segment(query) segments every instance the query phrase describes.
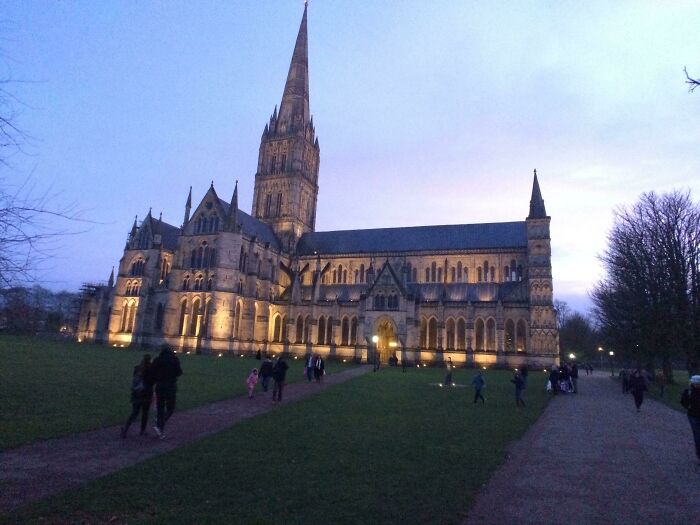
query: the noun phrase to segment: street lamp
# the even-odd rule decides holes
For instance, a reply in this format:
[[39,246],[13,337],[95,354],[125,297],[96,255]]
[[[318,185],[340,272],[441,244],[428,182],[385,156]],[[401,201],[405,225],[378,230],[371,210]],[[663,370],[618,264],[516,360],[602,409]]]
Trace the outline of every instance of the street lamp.
[[598,349],[598,350],[600,357],[600,367],[602,371],[603,365],[603,354],[604,350],[603,348],[599,346]]
[[377,371],[379,363],[377,362],[379,361],[377,353],[377,344],[379,340],[379,338],[377,335],[373,335],[371,339],[374,345],[374,367],[373,371]]
[[570,353],[569,356],[569,357],[571,360],[575,360],[576,357],[574,353]]
[[614,376],[614,351],[610,350],[609,353],[611,365],[611,375]]

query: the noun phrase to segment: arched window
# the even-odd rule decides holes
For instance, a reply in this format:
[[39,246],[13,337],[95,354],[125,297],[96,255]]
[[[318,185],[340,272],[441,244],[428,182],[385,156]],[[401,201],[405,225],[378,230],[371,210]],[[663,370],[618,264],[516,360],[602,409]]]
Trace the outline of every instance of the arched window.
[[351,322],[350,339],[350,344],[352,345],[356,345],[357,343],[357,333],[358,321],[356,317],[353,317]]
[[417,282],[417,269],[415,268],[413,269],[412,282]]
[[521,265],[518,265],[517,268],[517,280],[520,281],[523,279],[523,270]]
[[492,351],[496,351],[496,331],[495,322],[493,318],[489,318],[486,324],[486,336],[487,340],[486,342],[487,346],[487,350]]
[[237,301],[234,313],[233,327],[232,334],[234,338],[239,338],[240,332],[240,327],[242,319],[242,306],[240,301]]
[[241,248],[239,259],[239,271],[245,271],[244,264],[244,258],[245,252],[243,246]]
[[509,267],[507,264],[504,268],[503,275],[503,280],[506,281],[510,281],[510,276]]
[[317,344],[321,344],[319,345],[325,344],[326,326],[325,319],[322,315],[318,320]]
[[426,348],[427,342],[427,322],[425,318],[421,318],[420,331],[420,347],[422,348]]
[[311,320],[310,316],[306,316],[304,320],[304,331],[303,342],[307,344],[312,342],[311,341]]
[[520,319],[517,324],[516,349],[519,352],[527,352],[527,328],[526,324],[524,320]]
[[282,325],[281,342],[287,342],[288,340],[288,330],[287,317],[286,315],[282,317]]
[[333,276],[332,279],[333,284],[337,283],[337,270],[334,269],[332,275]]
[[300,314],[297,318],[295,325],[295,338],[294,340],[296,344],[302,343],[303,339],[303,318]]
[[201,268],[203,259],[205,244],[203,244],[203,245],[199,247],[197,251],[197,255],[195,265],[196,268]]
[[475,349],[481,351],[485,350],[485,328],[484,321],[480,318],[476,320],[475,327]]
[[457,264],[457,281],[460,282],[462,281],[462,264],[460,260]]
[[484,282],[487,282],[488,281],[489,269],[488,261],[484,261],[483,266],[483,278]]
[[358,284],[359,282],[359,270],[357,269],[355,269],[354,274],[354,284]]
[[158,303],[157,310],[156,308],[155,324],[155,328],[158,330],[162,329],[164,313],[164,308],[162,303]]
[[203,281],[203,277],[200,273],[195,279],[194,284],[194,290],[197,291],[201,291],[202,289]]
[[339,264],[337,268],[337,281],[338,283],[342,283],[343,281],[343,268],[341,264]]
[[272,336],[273,342],[280,342],[282,333],[281,324],[281,317],[278,313],[273,318],[273,331]]
[[126,286],[125,292],[125,296],[131,296],[132,291],[131,293],[132,286],[131,281],[127,281]]
[[187,291],[189,290],[190,286],[190,276],[188,275],[186,275],[183,280],[182,289],[182,290]]
[[210,276],[207,282],[207,291],[211,291],[213,287],[213,275],[211,278]]
[[199,323],[201,312],[201,300],[197,298],[193,300],[192,306],[192,310],[190,322],[190,331],[189,335],[194,336],[199,335],[198,331],[199,327]]
[[192,250],[190,258],[190,268],[195,268],[196,266],[196,262],[197,252],[195,248],[194,250]]
[[137,309],[136,304],[136,303],[132,301],[129,306],[130,306],[129,311],[129,317],[126,331],[130,333],[132,333],[134,329],[136,309]]
[[186,323],[187,303],[186,299],[181,302],[180,314],[179,319],[179,329],[180,335],[186,335]]
[[478,282],[482,282],[482,269],[483,268],[479,267],[477,269],[477,280]]
[[456,269],[455,267],[451,267],[451,282],[456,282]]
[[201,327],[200,333],[205,337],[210,337],[209,331],[210,321],[213,301],[210,299],[206,301],[202,320],[201,324],[202,328]]
[[431,274],[430,272],[431,279],[429,279],[433,282],[436,282],[437,280],[436,263],[434,262],[432,262],[431,267]]
[[516,262],[514,259],[510,261],[510,265],[509,269],[510,271],[509,280],[514,281],[518,280],[517,275],[517,269]]
[[456,327],[456,331],[457,335],[456,340],[456,346],[457,350],[465,350],[466,348],[465,340],[466,332],[466,324],[464,319],[460,318],[457,322]]
[[466,267],[464,267],[464,280],[465,282],[469,282],[468,268]]
[[515,347],[515,325],[512,319],[507,319],[505,323],[504,343],[505,351],[508,352],[512,352]]
[[128,324],[129,312],[129,305],[126,299],[123,303],[122,310],[122,315],[120,327],[120,331],[122,332],[126,332],[127,324]]
[[334,330],[334,325],[333,318],[329,317],[327,321],[326,332],[326,344],[330,345],[335,343],[334,342],[334,336],[333,338]]
[[430,282],[430,268],[428,267],[426,267],[425,272],[425,282]]
[[443,282],[443,276],[442,272],[443,270],[441,267],[437,269],[437,281],[435,282]]
[[449,350],[453,350],[455,347],[455,323],[453,319],[449,318],[446,324],[446,337],[447,335],[446,348]]
[[144,272],[145,262],[141,257],[132,262],[130,270],[130,276],[141,276]]
[[347,284],[347,269],[346,269],[344,270],[343,271],[343,284]]
[[349,321],[347,317],[343,317],[341,324],[341,345],[345,346],[349,344]]
[[495,267],[491,266],[490,271],[490,280],[491,282],[495,282]]
[[365,279],[365,268],[364,264],[361,264],[360,267],[359,277],[360,279],[360,283],[364,283]]
[[209,251],[209,256],[208,267],[213,269],[216,265],[216,249],[212,247]]
[[428,349],[437,349],[437,322],[436,318],[432,317],[428,323]]

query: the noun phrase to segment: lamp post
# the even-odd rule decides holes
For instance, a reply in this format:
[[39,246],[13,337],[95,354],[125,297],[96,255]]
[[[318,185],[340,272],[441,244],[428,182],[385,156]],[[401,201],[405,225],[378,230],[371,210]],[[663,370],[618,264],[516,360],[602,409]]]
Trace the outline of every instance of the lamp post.
[[603,348],[599,346],[598,349],[598,350],[600,357],[600,367],[602,371],[603,365],[603,354],[604,350]]
[[614,351],[610,350],[612,351],[609,351],[610,360],[611,368],[611,376],[614,376]]
[[377,345],[379,338],[377,335],[373,335],[372,338],[372,342],[374,346],[374,367],[373,371],[377,371],[379,367],[379,359]]

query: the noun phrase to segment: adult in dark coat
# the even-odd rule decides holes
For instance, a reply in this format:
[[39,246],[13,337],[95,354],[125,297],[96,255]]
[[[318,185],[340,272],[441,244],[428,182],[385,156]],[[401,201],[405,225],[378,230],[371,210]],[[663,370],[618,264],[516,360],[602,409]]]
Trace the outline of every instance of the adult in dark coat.
[[682,405],[687,411],[687,416],[693,433],[698,464],[700,465],[700,375],[693,375],[690,380],[690,385],[688,389],[684,390],[680,401]]
[[527,387],[528,378],[529,372],[528,365],[524,363],[520,369],[520,374],[522,378],[524,385],[524,387]]
[[325,373],[325,362],[320,354],[316,358],[314,365],[314,371],[313,371],[316,382],[321,382]]
[[151,362],[151,356],[147,353],[140,364],[134,367],[132,378],[131,395],[132,412],[121,430],[121,437],[126,438],[130,426],[136,419],[141,411],[141,424],[140,435],[144,435],[148,419],[148,415],[153,393],[153,384],[150,372]]
[[277,360],[273,367],[272,375],[275,382],[273,388],[273,403],[282,401],[283,389],[285,382],[288,365],[283,354]]
[[644,391],[647,390],[646,381],[642,375],[639,369],[636,369],[633,373],[629,381],[629,389],[633,395],[637,411],[639,413],[644,397]]
[[523,392],[525,388],[525,384],[523,380],[522,375],[518,372],[516,372],[511,382],[515,384],[515,388],[516,406],[520,407],[521,406],[525,407],[525,403],[523,397]]
[[553,395],[557,395],[559,388],[559,371],[556,366],[553,366],[549,376],[549,380],[550,382]]
[[182,375],[182,371],[179,360],[169,346],[164,345],[158,357],[154,360],[150,370],[151,377],[155,385],[155,389],[157,405],[157,421],[154,429],[157,435],[162,439],[165,437],[164,430],[165,424],[173,414],[175,408],[177,385],[177,378]]
[[261,383],[263,391],[267,393],[269,386],[269,382],[272,375],[273,366],[272,361],[268,355],[266,355],[265,359],[261,365],[259,373],[259,377],[261,378]]
[[573,389],[573,393],[578,393],[577,386],[579,374],[578,364],[574,363],[571,368],[570,376]]

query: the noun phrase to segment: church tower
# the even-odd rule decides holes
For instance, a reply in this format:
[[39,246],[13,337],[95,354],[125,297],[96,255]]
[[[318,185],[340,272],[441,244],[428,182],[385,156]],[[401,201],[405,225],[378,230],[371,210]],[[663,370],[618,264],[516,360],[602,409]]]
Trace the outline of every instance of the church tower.
[[557,357],[559,352],[558,330],[556,324],[556,313],[553,307],[553,290],[551,256],[550,218],[547,214],[535,170],[534,175],[529,214],[526,220],[528,244],[528,281],[530,297],[530,332],[531,346],[535,353]]
[[318,190],[319,157],[320,150],[309,107],[308,53],[307,34],[307,7],[305,6],[280,106],[278,112],[276,107],[262,134],[254,191],[252,211],[253,216],[271,225],[285,249],[293,251],[301,234],[314,230]]

